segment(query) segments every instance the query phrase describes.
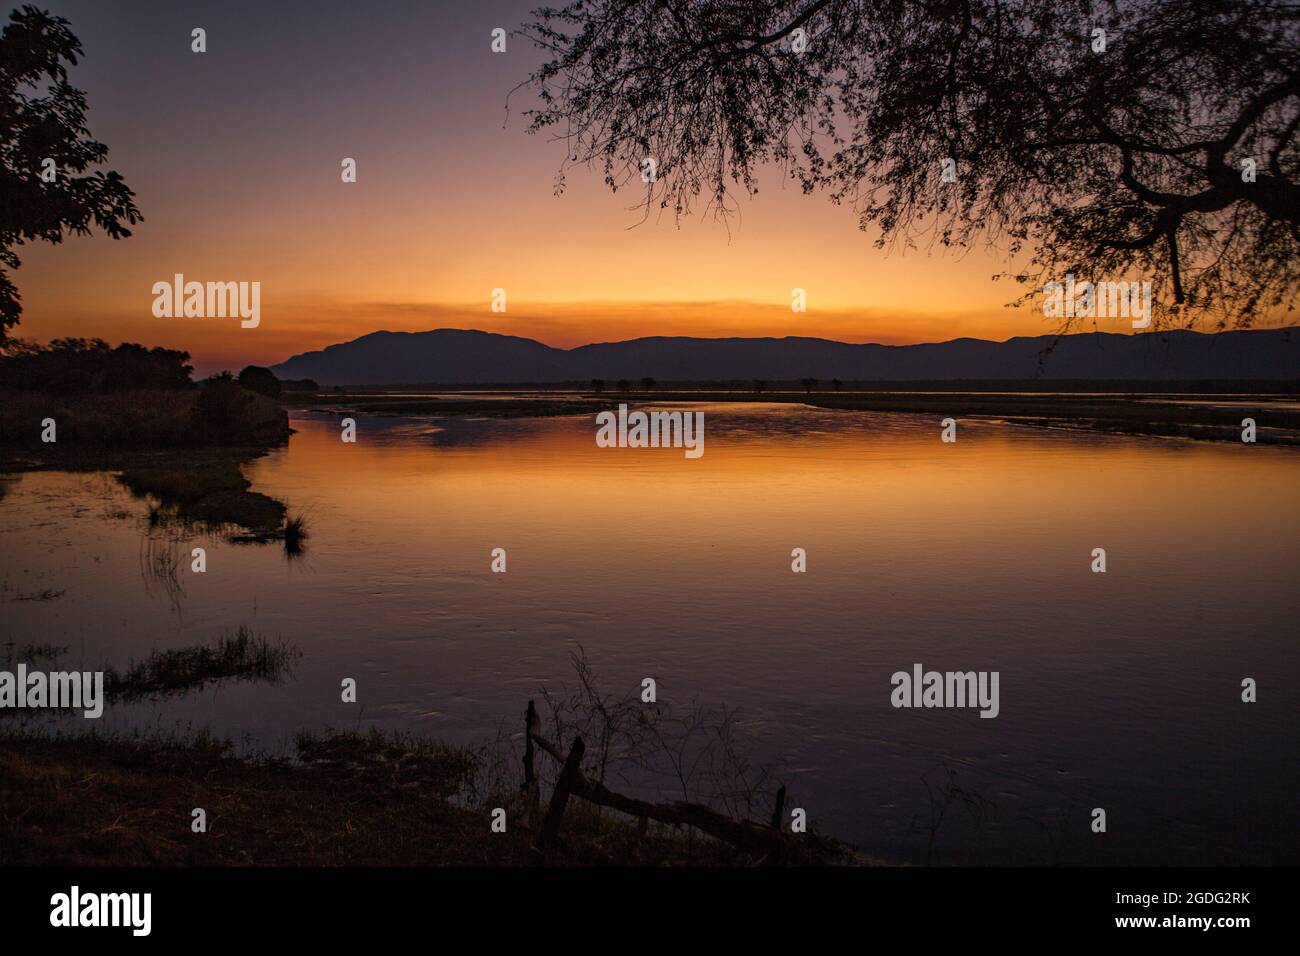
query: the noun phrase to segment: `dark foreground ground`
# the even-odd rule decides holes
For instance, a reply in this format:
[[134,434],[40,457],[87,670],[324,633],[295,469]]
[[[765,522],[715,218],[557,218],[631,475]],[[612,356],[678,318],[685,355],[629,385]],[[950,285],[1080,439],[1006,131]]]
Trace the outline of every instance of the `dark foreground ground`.
[[[535,831],[525,823],[522,802],[512,794],[477,801],[469,794],[478,758],[470,752],[433,743],[351,733],[299,740],[297,760],[233,757],[227,745],[201,740],[185,742],[124,740],[95,737],[55,738],[3,732],[0,736],[0,865],[157,865],[460,866],[584,865],[726,865],[847,863],[851,858],[844,847],[810,833],[800,839],[801,852],[781,860],[756,859],[699,834],[652,824],[643,834],[631,819],[571,799],[558,843],[544,861],[531,850]],[[491,832],[490,808],[497,801],[507,810],[507,832]],[[192,810],[206,810],[208,832],[192,833]]]

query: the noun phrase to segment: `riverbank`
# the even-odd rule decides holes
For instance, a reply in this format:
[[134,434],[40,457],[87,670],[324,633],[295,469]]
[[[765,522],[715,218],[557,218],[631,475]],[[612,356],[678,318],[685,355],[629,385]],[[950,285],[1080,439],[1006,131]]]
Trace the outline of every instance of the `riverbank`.
[[[54,737],[0,732],[0,859],[11,865],[86,865],[521,866],[537,862],[532,850],[534,830],[526,825],[518,795],[473,795],[483,756],[464,749],[403,737],[349,733],[299,737],[295,760],[235,756],[229,745],[201,737],[187,741],[126,739],[96,736]],[[548,865],[750,865],[759,861],[702,835],[653,824],[643,833],[630,819],[572,799]],[[807,852],[785,863],[824,864],[850,862],[847,847],[811,833],[800,844]],[[491,806],[498,803],[506,810],[506,832],[493,832]],[[205,810],[207,832],[193,832],[193,809]]]
[[[241,466],[288,441],[292,433],[287,414],[273,399],[225,382],[218,389],[186,388],[52,395],[28,390],[0,392],[0,472],[11,473],[46,469],[117,472],[119,480],[137,497],[149,501],[152,521],[176,520],[218,528],[232,525],[244,539],[269,540],[292,534],[293,520],[282,502],[251,490]],[[221,401],[217,408],[211,400],[215,393]]]

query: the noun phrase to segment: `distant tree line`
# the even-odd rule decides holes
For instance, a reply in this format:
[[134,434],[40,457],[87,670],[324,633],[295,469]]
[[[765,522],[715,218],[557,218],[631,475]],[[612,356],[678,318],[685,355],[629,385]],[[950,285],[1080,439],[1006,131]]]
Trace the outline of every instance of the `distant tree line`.
[[[100,338],[57,338],[44,345],[12,338],[0,345],[0,387],[54,394],[72,394],[134,390],[175,390],[195,387],[189,352],[127,342],[114,346]],[[220,373],[200,383],[226,382],[273,399],[278,398],[283,391],[314,392],[320,388],[312,379],[280,381],[267,367],[248,365],[236,376],[229,372]]]
[[65,394],[136,389],[182,389],[193,386],[189,352],[156,347],[150,348],[134,343],[123,343],[115,347],[98,338],[58,338],[45,345],[10,339],[0,353],[0,387]]
[[237,376],[227,370],[196,383],[188,352],[129,343],[112,346],[102,339],[60,338],[43,345],[15,339],[0,344],[0,441],[21,441],[21,430],[4,411],[33,407],[22,400],[30,396],[58,417],[60,429],[82,435],[87,443],[154,443],[164,446],[253,444],[287,433],[287,418],[276,402],[284,386],[268,368],[247,365]]

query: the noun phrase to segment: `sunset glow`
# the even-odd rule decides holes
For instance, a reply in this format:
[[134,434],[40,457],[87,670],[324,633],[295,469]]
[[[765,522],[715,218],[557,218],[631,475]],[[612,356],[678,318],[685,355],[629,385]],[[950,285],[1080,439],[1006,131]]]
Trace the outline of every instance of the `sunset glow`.
[[[649,335],[817,336],[852,342],[910,343],[970,336],[999,340],[1056,328],[1033,308],[1005,309],[1022,290],[1009,280],[992,281],[1009,263],[984,249],[959,257],[935,249],[879,251],[849,209],[803,193],[772,168],[726,222],[701,213],[676,224],[670,214],[644,221],[632,194],[610,194],[597,171],[570,169],[562,196],[554,193],[564,147],[524,132],[527,94],[506,98],[537,57],[522,39],[499,57],[454,36],[486,36],[500,11],[478,14],[470,7],[389,6],[362,19],[324,5],[308,19],[271,9],[254,37],[223,7],[116,9],[70,0],[57,6],[79,32],[88,54],[70,78],[89,92],[92,134],[110,145],[109,163],[134,189],[145,220],[125,242],[78,236],[58,246],[26,245],[17,279],[26,309],[17,335],[42,340],[67,334],[146,342],[191,351],[199,374],[250,363],[268,363],[374,331],[461,327],[524,336],[562,347]],[[260,281],[263,321],[255,330],[221,319],[154,318],[150,286],[179,272],[200,281]],[[168,31],[187,36],[192,21],[206,23],[211,45],[203,58],[162,39]],[[344,185],[338,175],[343,158],[357,159],[358,182]],[[508,311],[492,313],[489,299],[494,288],[506,289]],[[807,313],[790,311],[793,288],[807,291]],[[517,3],[520,22],[531,4]]]

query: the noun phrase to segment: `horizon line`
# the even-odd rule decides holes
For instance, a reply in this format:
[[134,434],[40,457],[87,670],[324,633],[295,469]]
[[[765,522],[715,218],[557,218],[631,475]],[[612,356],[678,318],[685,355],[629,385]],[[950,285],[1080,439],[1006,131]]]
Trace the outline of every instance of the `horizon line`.
[[1237,332],[1300,331],[1300,325],[1217,329],[1210,331],[1183,328],[1169,329],[1134,329],[1130,331],[1104,331],[1100,329],[1051,332],[1034,335],[1014,335],[1004,339],[986,339],[973,336],[959,336],[945,340],[895,344],[869,341],[855,342],[816,336],[787,335],[783,336],[734,336],[646,335],[623,339],[595,341],[569,347],[557,346],[530,336],[472,328],[444,326],[416,331],[404,330],[378,329],[318,348],[297,352],[266,367],[274,367],[304,356],[322,353],[332,348],[348,345],[376,335],[426,335],[439,332],[460,332],[533,342],[546,348],[567,353],[594,346],[623,344],[654,339],[699,341],[775,341],[804,340],[856,347],[869,346],[890,349],[900,349],[967,341],[999,345],[1022,339],[1061,338],[1085,335],[1104,335],[1128,337],[1182,333],[1211,336]]

